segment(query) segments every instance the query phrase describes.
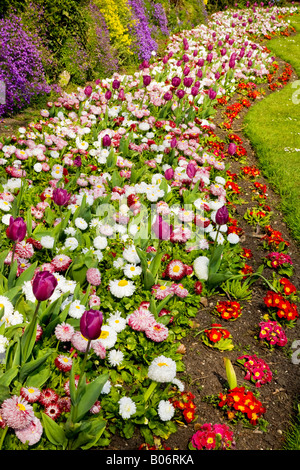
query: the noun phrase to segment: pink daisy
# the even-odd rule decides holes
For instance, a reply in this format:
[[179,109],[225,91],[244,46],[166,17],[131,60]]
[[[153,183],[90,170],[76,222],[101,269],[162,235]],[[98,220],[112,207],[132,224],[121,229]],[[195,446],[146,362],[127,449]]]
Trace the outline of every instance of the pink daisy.
[[145,335],[150,339],[156,342],[160,342],[164,340],[168,337],[169,332],[165,325],[164,325],[160,323],[154,323],[150,325],[145,329]]
[[86,352],[88,341],[87,339],[83,337],[80,331],[76,331],[73,335],[71,339],[72,344],[75,348],[76,349],[81,352]]
[[50,388],[47,388],[43,390],[42,389],[41,394],[39,400],[39,401],[42,405],[46,406],[53,403],[56,403],[58,399],[58,396],[54,390]]
[[55,334],[56,338],[60,341],[65,342],[71,341],[72,337],[73,336],[75,331],[72,325],[64,322],[56,326],[55,330]]
[[90,297],[89,301],[89,305],[91,308],[95,306],[100,306],[101,302],[100,297],[94,294],[93,293]]
[[145,329],[153,323],[155,323],[155,318],[152,313],[148,310],[144,308],[138,308],[140,309],[134,311],[128,318],[128,325],[133,329],[137,331],[145,331]]
[[69,397],[65,396],[66,397],[59,397],[57,403],[59,407],[61,413],[65,412],[69,412],[71,408],[71,401]]
[[1,414],[3,419],[8,427],[15,429],[21,429],[27,427],[34,417],[34,412],[32,407],[23,397],[19,397],[15,395],[11,398],[7,399],[2,403],[1,410]]
[[72,364],[73,362],[71,358],[63,355],[60,355],[56,357],[54,362],[56,367],[61,371],[66,372],[70,371],[72,367]]
[[186,273],[186,269],[184,263],[183,263],[179,260],[173,260],[167,265],[166,269],[166,273],[169,278],[173,280],[178,280],[182,279],[185,275]]
[[173,284],[172,287],[172,289],[174,292],[178,297],[183,298],[187,297],[189,293],[187,289],[181,284]]
[[34,254],[34,250],[32,244],[31,244],[24,241],[16,244],[16,253],[17,253],[19,257],[27,259],[31,258]]
[[24,445],[27,441],[30,446],[35,444],[39,441],[41,437],[43,432],[43,428],[41,423],[39,419],[38,418],[34,416],[31,422],[25,428],[19,429],[16,430],[15,433],[19,440],[20,440]]
[[98,268],[89,268],[87,271],[86,276],[88,283],[94,286],[99,286],[101,283],[101,274]]
[[94,414],[98,414],[100,412],[101,408],[100,401],[96,401],[95,403],[90,410],[91,413]]
[[46,406],[44,411],[48,416],[54,420],[58,418],[60,416],[61,412],[60,408],[58,403],[51,403]]
[[33,403],[39,400],[39,399],[41,392],[38,388],[34,387],[22,387],[20,391],[20,395],[24,398],[30,403]]
[[59,272],[62,271],[66,271],[71,263],[72,262],[71,258],[66,255],[63,254],[55,256],[53,259],[52,258],[51,265],[56,269],[54,270]]
[[170,287],[163,285],[161,285],[157,284],[159,285],[154,285],[152,288],[152,292],[155,296],[156,299],[161,300],[165,298],[169,295],[173,295],[174,293]]
[[102,359],[104,359],[106,356],[106,350],[101,341],[93,341],[91,345],[96,355]]

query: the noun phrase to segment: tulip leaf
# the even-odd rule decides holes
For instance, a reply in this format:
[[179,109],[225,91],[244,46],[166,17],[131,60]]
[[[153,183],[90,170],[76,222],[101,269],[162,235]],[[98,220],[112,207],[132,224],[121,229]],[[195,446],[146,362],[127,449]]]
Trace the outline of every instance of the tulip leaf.
[[88,432],[81,432],[79,436],[76,440],[72,446],[72,449],[75,449],[79,447],[83,450],[87,450],[96,445],[98,441],[103,433],[106,427],[106,421],[104,420],[97,420],[99,419],[95,420],[91,423],[91,427]]
[[19,380],[22,384],[26,378],[35,370],[42,364],[43,364],[52,353],[52,351],[49,351],[39,358],[31,361],[25,364],[20,368],[19,376]]
[[226,272],[216,273],[210,274],[207,281],[207,284],[209,288],[214,288],[219,285],[223,282],[229,279],[233,276],[231,272],[227,271]]
[[87,384],[85,392],[81,398],[80,402],[78,403],[77,412],[77,420],[80,421],[84,416],[91,408],[97,400],[105,383],[106,383],[110,375],[104,374],[95,379],[92,383]]
[[24,282],[30,281],[33,277],[35,270],[37,266],[38,262],[35,262],[29,267],[20,275],[15,283],[15,286],[22,286]]
[[67,441],[65,433],[62,427],[54,421],[54,420],[44,413],[42,413],[42,416],[43,426],[47,437],[52,444],[57,446],[61,446],[65,448],[67,444]]
[[221,264],[224,247],[221,245],[217,245],[210,259],[208,267],[209,276],[212,274],[218,273],[217,272]]
[[42,388],[42,386],[46,383],[50,376],[52,372],[52,371],[50,367],[41,367],[41,366],[35,370],[31,375],[27,377],[26,382],[26,387],[31,387]]
[[0,376],[0,385],[5,387],[9,387],[10,384],[13,379],[17,376],[19,369],[19,367],[15,366],[6,371],[5,373]]
[[38,321],[37,316],[35,316],[25,329],[23,335],[21,339],[21,353],[22,361],[23,363],[27,361],[31,354],[36,341],[37,321]]
[[229,387],[230,390],[235,389],[233,388],[237,387],[237,380],[234,368],[229,358],[225,357],[224,356],[224,361],[226,372],[227,379]]
[[10,290],[14,285],[16,277],[18,266],[18,264],[16,260],[14,260],[10,268],[10,270],[7,281],[8,281],[7,287],[8,285],[8,290]]

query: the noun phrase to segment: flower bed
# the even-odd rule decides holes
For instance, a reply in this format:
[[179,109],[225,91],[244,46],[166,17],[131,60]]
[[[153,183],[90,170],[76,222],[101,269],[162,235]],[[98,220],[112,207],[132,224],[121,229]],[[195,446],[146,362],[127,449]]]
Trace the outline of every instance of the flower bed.
[[[71,449],[107,446],[116,432],[129,440],[138,429],[147,446],[153,446],[155,435],[165,439],[177,430],[178,411],[182,410],[187,423],[195,420],[195,407],[179,376],[185,367],[178,345],[187,334],[199,308],[201,296],[212,296],[226,281],[247,282],[245,291],[258,279],[262,279],[262,271],[253,272],[244,260],[252,255],[240,246],[240,230],[233,216],[227,162],[244,154],[240,141],[231,135],[231,146],[217,140],[213,118],[221,97],[234,95],[241,81],[264,81],[274,60],[262,46],[245,38],[245,22],[250,25],[246,34],[266,35],[266,31],[285,31],[286,23],[277,16],[294,9],[243,10],[241,22],[235,23],[238,13],[227,12],[214,15],[208,27],[201,26],[172,37],[162,60],[145,62],[133,76],[115,75],[69,95],[65,94],[41,112],[40,121],[20,130],[19,135],[0,144],[2,184],[0,206],[2,211],[1,308],[0,345],[6,359],[0,371],[2,449],[25,449],[29,446],[50,449]],[[265,407],[247,390],[239,388],[221,397],[220,407],[229,409],[237,397],[242,399],[247,417],[253,425],[265,413]],[[230,332],[220,324],[211,324],[203,332],[203,344],[222,350],[231,350],[234,346]],[[230,302],[219,311],[221,318],[238,321],[242,311],[240,302]],[[284,332],[277,322],[260,323],[260,337],[269,340],[270,326],[276,325],[281,347]],[[201,441],[199,435],[192,440],[194,448],[215,446],[215,437]],[[227,448],[233,439],[223,429],[226,441],[219,445]],[[279,286],[264,279],[272,291],[279,292]],[[220,433],[209,425],[203,432]],[[248,100],[240,105],[248,108]]]

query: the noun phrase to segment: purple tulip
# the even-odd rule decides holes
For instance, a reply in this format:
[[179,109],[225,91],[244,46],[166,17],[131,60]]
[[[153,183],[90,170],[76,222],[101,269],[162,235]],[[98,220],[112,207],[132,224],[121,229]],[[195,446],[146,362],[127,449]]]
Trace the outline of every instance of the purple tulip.
[[191,77],[185,77],[183,81],[184,86],[188,88],[191,87],[191,86],[193,82],[193,78]]
[[187,165],[186,172],[189,178],[193,179],[197,171],[196,166],[191,162]]
[[198,60],[197,64],[200,68],[201,67],[204,65],[204,59],[202,58]]
[[109,90],[107,90],[105,94],[105,99],[108,100],[111,98],[112,94],[113,93]]
[[209,44],[207,48],[210,52],[211,51],[213,50],[213,45],[211,44]]
[[198,54],[198,50],[194,50],[193,55],[193,57],[196,57]]
[[91,309],[84,312],[80,319],[80,330],[83,337],[89,340],[95,340],[99,338],[103,321],[103,315],[101,311]]
[[150,65],[148,61],[146,60],[145,59],[139,67],[141,69],[149,68],[149,64]]
[[68,191],[62,188],[55,188],[53,191],[52,198],[55,204],[56,204],[59,206],[66,206],[70,200],[71,194],[68,193]]
[[82,164],[82,160],[80,156],[78,155],[74,160],[73,162],[74,166],[79,167],[77,168],[81,167]]
[[9,225],[6,230],[6,234],[9,239],[15,242],[20,242],[24,239],[26,234],[27,228],[25,221],[20,217],[14,219],[11,215]]
[[185,63],[189,62],[189,58],[185,53],[182,57],[182,59],[184,62]]
[[181,79],[177,76],[176,76],[174,77],[173,77],[171,82],[173,87],[177,88],[180,84],[181,83]]
[[171,148],[175,148],[177,144],[177,140],[175,136],[171,139],[171,144],[170,142]]
[[206,59],[208,62],[212,62],[213,56],[213,54],[211,53],[209,53],[206,58]]
[[237,148],[236,144],[232,143],[230,143],[228,147],[228,154],[232,156],[235,154]]
[[183,71],[183,73],[185,76],[189,75],[190,71],[190,68],[187,66],[186,66]]
[[173,230],[173,226],[164,221],[163,220],[161,215],[157,216],[155,221],[152,227],[153,232],[154,232],[158,239],[163,240],[168,240]]
[[191,88],[191,95],[195,97],[196,96],[198,95],[199,91],[199,87],[195,86]]
[[197,72],[197,74],[196,74],[198,78],[202,78],[203,74],[202,70],[200,68]]
[[85,95],[89,97],[92,93],[93,89],[92,90],[92,86],[88,85],[84,90]]
[[221,51],[221,56],[227,55],[226,54],[227,51],[226,48],[222,48]]
[[119,91],[118,98],[119,99],[123,101],[125,98],[125,93],[123,88]]
[[51,297],[58,283],[57,279],[53,274],[48,271],[39,271],[35,276],[32,285],[32,289],[34,295],[38,301],[45,301]]
[[104,147],[109,147],[111,144],[111,139],[109,135],[107,134],[105,135],[104,136],[102,140],[102,143]]
[[169,168],[165,171],[164,176],[166,180],[170,180],[172,179],[174,175],[174,171],[173,168]]
[[164,56],[162,60],[163,64],[167,64],[167,63],[169,59],[169,57],[168,56]]
[[184,97],[185,93],[185,91],[181,89],[178,89],[176,92],[177,97],[180,99],[182,99]]
[[251,61],[250,59],[248,62],[248,67],[252,67],[253,63],[252,59]]
[[149,85],[151,82],[151,76],[147,75],[143,76],[143,83],[145,87]]
[[219,79],[221,75],[220,76],[220,72],[217,71],[215,74],[215,77],[217,81]]
[[229,61],[229,67],[233,69],[235,66],[235,60],[231,58]]
[[211,87],[208,92],[208,97],[212,100],[214,100],[216,98],[217,94],[216,90],[215,92]]
[[163,97],[166,101],[170,101],[172,98],[172,93],[170,92],[166,92]]
[[114,80],[113,80],[112,84],[112,88],[115,90],[119,89],[120,85],[120,81],[116,79]]
[[229,218],[229,216],[227,208],[224,204],[222,207],[218,209],[216,213],[215,220],[218,225],[224,225],[228,222]]

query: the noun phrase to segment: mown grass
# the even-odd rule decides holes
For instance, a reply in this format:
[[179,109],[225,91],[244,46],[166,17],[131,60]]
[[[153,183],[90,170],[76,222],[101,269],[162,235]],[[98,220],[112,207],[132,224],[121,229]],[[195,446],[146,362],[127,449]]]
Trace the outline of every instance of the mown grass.
[[[245,133],[255,148],[261,170],[277,193],[282,197],[280,207],[295,240],[300,244],[300,111],[300,79],[273,93],[251,108],[245,118]],[[284,37],[272,40],[268,43],[268,47],[274,54],[292,65],[300,78],[300,34],[294,36]],[[300,32],[300,16],[292,17],[291,24]]]

